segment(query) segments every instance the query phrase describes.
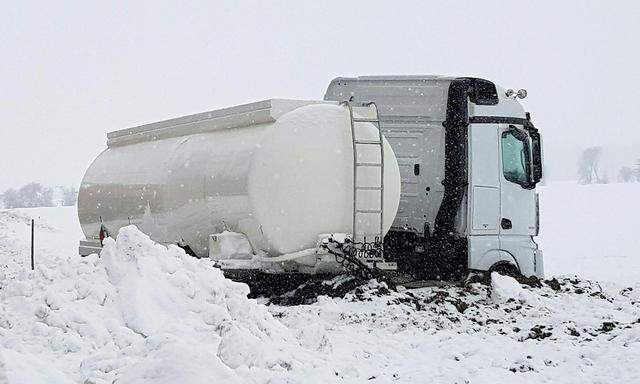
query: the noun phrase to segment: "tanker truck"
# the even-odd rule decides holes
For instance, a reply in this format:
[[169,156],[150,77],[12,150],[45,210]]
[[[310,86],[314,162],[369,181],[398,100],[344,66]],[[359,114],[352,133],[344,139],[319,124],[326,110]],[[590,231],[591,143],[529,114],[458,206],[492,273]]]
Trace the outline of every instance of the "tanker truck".
[[445,279],[465,276],[470,271],[503,271],[543,277],[543,255],[534,239],[540,229],[537,185],[542,177],[542,138],[518,100],[526,96],[526,91],[507,90],[481,78],[429,76],[368,76],[337,78],[330,82],[323,100],[272,99],[168,120],[107,133],[107,147],[86,170],[79,192],[78,215],[85,238],[80,241],[79,254],[99,253],[105,236],[114,236],[122,226],[135,225],[158,243],[178,245],[195,257],[210,257],[229,273],[308,274],[336,274],[352,269],[391,270],[425,279]]

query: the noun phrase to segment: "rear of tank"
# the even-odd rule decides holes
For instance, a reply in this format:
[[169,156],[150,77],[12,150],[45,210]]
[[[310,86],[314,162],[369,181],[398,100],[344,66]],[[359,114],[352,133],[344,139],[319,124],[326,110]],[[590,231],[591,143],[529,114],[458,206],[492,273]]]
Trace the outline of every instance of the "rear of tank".
[[87,238],[98,236],[101,226],[113,237],[122,226],[134,224],[156,241],[163,243],[176,243],[189,245],[199,256],[204,254],[205,232],[215,231],[212,225],[215,217],[221,217],[220,224],[226,221],[230,223],[248,215],[248,203],[246,183],[250,154],[255,138],[246,131],[240,132],[222,131],[214,136],[210,134],[200,134],[111,147],[100,154],[87,171],[82,182],[78,199],[78,210],[81,226]]
[[[353,156],[348,109],[333,103],[313,103],[301,106],[296,107],[263,122],[253,120],[243,126],[227,128],[217,120],[203,121],[197,133],[173,137],[151,137],[143,141],[112,145],[99,155],[86,172],[79,192],[78,209],[80,222],[87,239],[96,238],[102,228],[113,237],[122,226],[134,224],[157,242],[187,245],[200,257],[208,256],[208,235],[228,230],[245,233],[254,250],[261,250],[271,255],[279,255],[313,247],[320,233],[351,232],[353,193]],[[398,166],[390,146],[385,142],[385,231],[390,228],[399,203],[400,181]]]

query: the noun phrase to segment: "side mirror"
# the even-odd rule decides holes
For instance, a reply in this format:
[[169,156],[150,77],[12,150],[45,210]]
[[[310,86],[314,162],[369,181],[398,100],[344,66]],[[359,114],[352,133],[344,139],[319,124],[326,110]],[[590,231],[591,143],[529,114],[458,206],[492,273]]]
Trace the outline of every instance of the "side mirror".
[[535,185],[541,180],[543,176],[542,155],[542,151],[541,138],[540,133],[536,131],[530,131],[531,142],[532,146],[532,180]]
[[542,179],[543,175],[542,152],[542,148],[541,137],[539,131],[535,127],[531,121],[531,117],[528,111],[526,115],[524,127],[527,132],[528,132],[531,139],[532,170],[532,182],[534,186]]

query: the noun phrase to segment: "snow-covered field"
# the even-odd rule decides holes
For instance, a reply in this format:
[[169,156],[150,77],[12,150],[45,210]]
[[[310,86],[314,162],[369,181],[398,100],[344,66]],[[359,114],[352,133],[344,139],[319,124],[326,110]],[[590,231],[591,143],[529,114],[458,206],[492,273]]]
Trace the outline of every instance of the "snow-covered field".
[[593,185],[579,186],[572,182],[564,182],[541,188],[540,194],[541,216],[541,229],[540,244],[545,253],[545,268],[549,275],[574,274],[584,278],[612,281],[624,285],[631,285],[640,281],[640,183]]
[[[560,183],[541,188],[542,224],[541,242],[548,276],[559,276],[536,287],[522,286],[510,278],[494,275],[490,285],[478,284],[390,292],[382,285],[372,282],[341,299],[321,297],[316,304],[291,307],[267,306],[246,298],[246,286],[228,281],[208,261],[192,259],[177,248],[155,245],[134,228],[129,228],[115,241],[109,241],[101,257],[76,257],[77,240],[81,237],[74,208],[47,208],[0,211],[0,383],[210,383],[505,383],[640,383],[640,240],[636,223],[640,208],[640,184],[581,186]],[[29,271],[29,218],[36,217],[36,271]]]

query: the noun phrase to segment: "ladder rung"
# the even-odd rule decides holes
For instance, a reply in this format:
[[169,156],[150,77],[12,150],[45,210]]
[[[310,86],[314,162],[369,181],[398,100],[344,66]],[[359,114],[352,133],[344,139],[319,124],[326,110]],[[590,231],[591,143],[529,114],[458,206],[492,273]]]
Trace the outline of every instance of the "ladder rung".
[[[351,133],[353,145],[354,164],[353,229],[353,239],[358,242],[361,238],[364,243],[371,238],[372,242],[376,238],[381,242],[383,238],[383,217],[384,219],[383,207],[384,175],[380,174],[380,184],[373,186],[360,186],[357,184],[358,174],[358,167],[376,167],[382,172],[384,168],[384,146],[380,120],[377,107],[374,103],[368,103],[361,105],[357,105],[347,102],[343,104],[348,107],[350,113],[351,129]],[[379,209],[358,209],[358,202],[363,194],[357,191],[373,191],[380,194],[380,202]],[[358,215],[363,215],[366,214],[375,214],[379,219],[379,227],[377,233],[359,233],[358,226],[365,224],[358,221]],[[378,131],[378,138],[356,138],[356,123],[373,123],[376,127]],[[357,145],[374,145],[378,147],[380,152],[380,158],[379,162],[375,157],[367,159],[372,161],[359,161],[358,149],[362,148]],[[370,262],[384,261],[383,250],[381,246],[379,257],[365,259]]]
[[355,143],[358,144],[365,144],[378,145],[382,144],[382,142],[375,140],[356,140]]

